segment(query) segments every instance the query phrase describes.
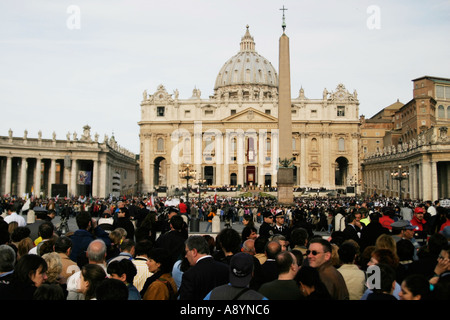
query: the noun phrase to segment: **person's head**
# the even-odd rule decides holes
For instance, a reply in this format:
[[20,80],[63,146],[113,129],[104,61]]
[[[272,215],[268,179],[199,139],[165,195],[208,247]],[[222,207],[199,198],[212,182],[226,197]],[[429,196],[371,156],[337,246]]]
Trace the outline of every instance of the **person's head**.
[[31,230],[27,227],[19,226],[12,232],[11,237],[11,241],[15,243],[17,243],[21,241],[23,239],[30,236],[31,232]]
[[396,242],[394,238],[389,234],[381,234],[376,240],[375,245],[377,249],[388,249],[394,252],[396,252]]
[[5,244],[1,245],[0,246],[0,274],[14,270],[14,268],[16,261],[16,253],[14,249],[10,246]]
[[50,220],[54,219],[56,215],[56,211],[53,209],[49,209],[51,210],[48,210],[47,214],[47,218]]
[[220,242],[220,245],[223,251],[227,253],[236,253],[240,251],[241,239],[240,235],[239,234],[235,229],[229,228],[224,228],[220,233],[218,238]]
[[283,275],[290,274],[294,279],[294,277],[298,271],[298,266],[296,256],[292,253],[288,251],[281,251],[276,257],[276,261],[278,273],[279,275]]
[[124,239],[120,245],[119,248],[121,252],[126,252],[131,254],[132,256],[133,254],[134,256],[136,243],[131,239]]
[[400,300],[423,300],[427,299],[430,293],[430,285],[428,279],[424,275],[420,274],[412,274],[404,278],[401,284],[401,291],[399,292],[399,296]]
[[300,246],[306,246],[309,234],[308,236],[308,234],[307,230],[303,228],[298,227],[294,229],[293,229],[290,236],[290,243],[291,247]]
[[307,296],[308,295],[317,289],[317,288],[321,283],[320,277],[317,269],[313,267],[305,265],[303,265],[298,271],[296,276],[295,278],[298,284],[303,295]]
[[175,215],[171,217],[169,221],[171,226],[174,229],[172,230],[181,231],[182,229],[184,224],[184,220],[181,215]]
[[153,243],[150,240],[147,239],[139,241],[136,243],[135,252],[136,257],[141,256],[149,257],[148,256],[150,251],[153,247]]
[[14,272],[14,278],[19,282],[37,287],[41,285],[46,281],[47,277],[46,273],[48,268],[45,260],[41,256],[33,254],[24,254],[18,261],[15,267]]
[[111,241],[111,242],[117,246],[123,241],[123,234],[119,228],[117,228],[113,230],[109,233],[109,237]]
[[283,235],[277,234],[272,237],[273,242],[274,241],[276,241],[280,244],[281,248],[281,251],[286,251],[288,247],[288,242],[285,236]]
[[171,272],[171,271],[173,267],[173,263],[169,253],[167,249],[161,248],[153,248],[150,252],[148,257],[147,264],[148,267],[150,272],[154,273],[158,272],[165,273]]
[[280,226],[284,225],[285,219],[284,213],[280,212],[275,215],[275,223],[279,226]]
[[35,245],[34,246],[34,241],[29,237],[27,237],[23,239],[17,244],[17,259],[27,254],[28,254],[29,250],[31,250]]
[[242,240],[251,239],[255,240],[258,236],[257,229],[253,225],[249,226],[244,227],[241,234]]
[[91,226],[92,218],[89,212],[87,211],[82,211],[78,213],[76,217],[76,221],[78,228],[84,230],[88,230]]
[[54,232],[54,226],[52,222],[48,221],[43,223],[39,226],[38,231],[39,235],[43,238],[41,239],[49,239],[53,236]]
[[422,219],[423,221],[424,216],[424,212],[425,212],[423,207],[419,206],[414,209],[414,215],[417,219],[421,221]]
[[296,249],[294,249],[290,251],[296,258],[297,264],[299,267],[302,266],[304,259],[303,254],[300,250]]
[[326,262],[330,261],[332,253],[332,248],[331,243],[324,239],[320,238],[315,238],[310,241],[308,249],[306,253],[309,264],[312,267],[317,268],[321,266]]
[[260,236],[256,239],[254,244],[255,246],[255,253],[258,254],[262,254],[265,252],[265,248],[268,241],[268,239]]
[[108,264],[107,268],[107,272],[110,276],[110,278],[118,279],[126,284],[133,283],[134,278],[137,273],[137,268],[131,260],[127,259],[118,260],[112,261]]
[[66,298],[63,289],[61,285],[57,283],[44,283],[36,289],[33,295],[33,300],[52,301],[59,301],[66,300]]
[[88,247],[87,250],[86,254],[89,261],[89,263],[94,263],[98,264],[106,262],[105,261],[106,256],[107,252],[107,248],[104,241],[99,239],[96,239],[91,242]]
[[128,217],[129,216],[129,212],[127,207],[123,206],[121,207],[119,207],[118,216],[120,218]]
[[410,240],[404,239],[402,239],[398,241],[396,246],[397,250],[397,255],[399,259],[399,261],[406,261],[413,260],[415,248],[413,244]]
[[274,221],[274,217],[272,213],[270,211],[266,210],[267,211],[264,211],[262,215],[263,215],[263,221],[269,224],[272,224]]
[[255,255],[255,241],[252,239],[246,239],[248,240],[244,241],[241,250],[242,252],[247,253],[251,255]]
[[194,236],[187,237],[189,238],[185,241],[185,249],[186,257],[188,260],[191,266],[194,266],[199,258],[210,254],[210,251],[208,243],[204,237],[202,236],[194,235]]
[[229,270],[229,280],[231,285],[235,287],[240,287],[242,288],[247,286],[250,282],[252,278],[253,274],[253,270],[254,266],[253,257],[246,253],[241,252],[234,254],[230,261]]
[[378,284],[372,288],[372,291],[375,292],[381,293],[392,294],[394,290],[396,281],[396,274],[395,269],[391,266],[387,264],[382,263],[378,263],[376,267],[378,267],[379,272],[379,276],[380,278]]
[[344,242],[338,249],[338,254],[340,261],[344,264],[352,264],[355,262],[356,256],[356,252],[357,254],[356,248],[354,244],[350,242]]
[[280,243],[277,241],[272,241],[274,240],[267,242],[265,249],[265,253],[267,258],[270,259],[275,259],[278,253],[280,253],[282,249]]
[[376,265],[381,264],[385,264],[390,266],[395,269],[398,265],[398,258],[396,254],[389,249],[376,249],[371,253],[371,258],[368,264],[368,266]]
[[106,279],[107,275],[103,267],[97,264],[87,264],[82,267],[81,271],[80,284],[80,290],[84,295],[86,300],[91,300],[89,299],[95,298],[96,289],[100,283]]
[[68,256],[72,247],[72,241],[69,237],[65,236],[61,236],[56,239],[54,247],[56,253],[63,253],[67,255]]
[[97,300],[103,301],[116,300],[128,300],[129,293],[127,287],[125,283],[117,279],[111,278],[106,278],[105,280],[101,281],[101,283],[97,286],[95,294]]
[[54,252],[50,252],[43,255],[42,256],[46,262],[48,267],[47,272],[47,282],[52,283],[58,281],[63,270],[63,267],[61,259],[58,253]]
[[446,271],[450,270],[450,266],[449,262],[450,258],[450,246],[447,245],[447,246],[443,248],[437,258],[438,264],[443,264],[447,266],[447,267]]
[[391,224],[392,230],[392,234],[399,234],[401,238],[407,239],[409,240],[413,239],[415,232],[415,231],[417,227],[412,225],[410,221],[404,220],[399,220]]

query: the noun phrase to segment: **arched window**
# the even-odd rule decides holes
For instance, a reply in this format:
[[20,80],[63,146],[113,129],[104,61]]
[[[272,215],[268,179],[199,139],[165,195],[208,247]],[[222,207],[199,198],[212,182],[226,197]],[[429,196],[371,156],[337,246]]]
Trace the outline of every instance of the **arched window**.
[[162,138],[158,138],[157,141],[157,151],[161,151],[160,152],[164,151],[164,139]]
[[438,108],[438,118],[442,119],[445,118],[445,110],[443,105],[440,105]]
[[447,119],[450,119],[450,106],[448,106],[447,109]]

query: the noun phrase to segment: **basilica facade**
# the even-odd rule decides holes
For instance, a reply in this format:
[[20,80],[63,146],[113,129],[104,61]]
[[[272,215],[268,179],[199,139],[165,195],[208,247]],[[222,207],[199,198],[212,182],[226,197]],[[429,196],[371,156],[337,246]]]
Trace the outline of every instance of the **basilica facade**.
[[[278,74],[272,63],[256,51],[255,42],[248,28],[241,39],[239,51],[220,67],[215,81],[213,94],[204,99],[199,88],[194,88],[191,97],[182,99],[177,89],[169,89],[161,84],[151,94],[144,90],[141,104],[139,165],[140,169],[140,187],[142,192],[151,192],[160,187],[174,188],[186,186],[187,174],[191,185],[202,182],[210,186],[237,186],[253,188],[277,187],[277,169],[279,165],[278,144],[291,143],[293,152],[291,165],[294,169],[294,186],[301,188],[323,188],[329,190],[343,189],[356,184],[360,177],[359,141],[360,135],[359,103],[356,91],[349,92],[343,84],[338,84],[334,90],[324,89],[322,97],[309,98],[302,87],[292,91],[298,96],[291,98],[292,136],[291,141],[279,141],[278,136]],[[299,76],[291,72],[292,77]]]

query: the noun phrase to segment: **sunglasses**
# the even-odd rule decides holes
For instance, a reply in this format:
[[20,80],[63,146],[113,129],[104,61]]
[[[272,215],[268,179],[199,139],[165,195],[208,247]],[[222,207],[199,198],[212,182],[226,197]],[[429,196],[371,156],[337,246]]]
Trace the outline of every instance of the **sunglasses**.
[[310,249],[306,250],[306,255],[309,256],[307,255],[312,254],[314,256],[318,255],[319,254],[323,253],[324,252],[319,252],[315,250],[308,250]]

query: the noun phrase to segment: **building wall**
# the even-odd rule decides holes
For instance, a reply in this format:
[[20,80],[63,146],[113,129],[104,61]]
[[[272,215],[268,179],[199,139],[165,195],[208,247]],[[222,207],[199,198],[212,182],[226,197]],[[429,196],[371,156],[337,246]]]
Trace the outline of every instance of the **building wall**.
[[[119,194],[134,194],[137,190],[137,163],[134,155],[118,145],[113,136],[109,139],[106,135],[103,142],[99,142],[97,134],[93,140],[90,135],[90,128],[86,126],[83,134],[79,139],[75,132],[72,137],[68,134],[65,140],[57,140],[55,133],[52,139],[43,139],[39,133],[39,138],[29,138],[25,129],[23,137],[14,137],[11,130],[8,137],[0,137],[0,195],[15,195],[21,197],[27,194],[47,197],[65,194],[69,196],[90,195],[97,197],[108,197],[113,191],[113,174],[119,173],[121,177],[121,188]],[[90,180],[83,180],[82,172],[90,172]]]
[[[212,167],[213,172],[212,185],[223,186],[232,184],[262,187],[270,181],[269,186],[276,186],[277,152],[279,143],[292,143],[295,171],[295,184],[301,187],[334,189],[338,187],[335,182],[336,160],[339,158],[346,159],[348,168],[343,181],[339,186],[343,188],[349,183],[349,177],[359,179],[359,104],[356,93],[350,94],[343,85],[338,85],[334,92],[324,91],[323,99],[307,99],[301,89],[298,97],[292,99],[292,141],[278,141],[277,98],[276,90],[270,95],[243,95],[234,99],[226,99],[217,94],[207,99],[201,99],[196,88],[191,99],[173,99],[163,86],[159,86],[156,92],[150,95],[144,92],[141,108],[140,135],[140,165],[142,192],[151,192],[159,183],[170,188],[183,187],[186,183],[179,173],[185,163],[192,163],[197,174],[191,183],[204,178],[205,167]],[[213,143],[207,148],[209,139]],[[158,150],[158,144],[165,147]],[[249,146],[249,141],[253,146],[253,151]]]

